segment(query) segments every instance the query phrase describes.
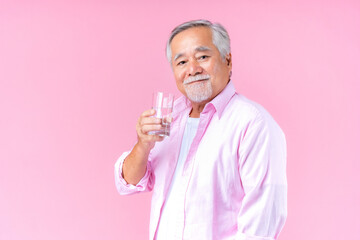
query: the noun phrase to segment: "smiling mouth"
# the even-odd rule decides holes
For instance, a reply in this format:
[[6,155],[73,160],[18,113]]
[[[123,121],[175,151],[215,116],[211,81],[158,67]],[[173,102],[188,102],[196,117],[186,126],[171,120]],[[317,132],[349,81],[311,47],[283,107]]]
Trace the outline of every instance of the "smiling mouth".
[[209,78],[205,78],[207,79],[202,79],[194,81],[187,83],[185,83],[185,85],[189,85],[194,83],[198,83],[209,80]]

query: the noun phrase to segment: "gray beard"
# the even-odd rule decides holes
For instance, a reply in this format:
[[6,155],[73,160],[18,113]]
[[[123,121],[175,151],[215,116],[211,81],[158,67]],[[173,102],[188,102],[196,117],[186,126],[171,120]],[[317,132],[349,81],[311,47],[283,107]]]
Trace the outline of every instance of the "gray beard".
[[206,82],[192,83],[194,84],[184,85],[184,87],[185,91],[189,100],[193,102],[199,103],[209,99],[211,96],[213,91],[212,89],[210,80],[206,80]]

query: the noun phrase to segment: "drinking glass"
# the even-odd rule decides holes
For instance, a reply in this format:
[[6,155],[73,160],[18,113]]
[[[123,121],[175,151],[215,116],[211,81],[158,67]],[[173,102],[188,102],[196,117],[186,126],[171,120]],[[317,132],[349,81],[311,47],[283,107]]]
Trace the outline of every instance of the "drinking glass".
[[155,92],[153,95],[153,102],[152,107],[156,112],[154,116],[154,117],[162,119],[161,123],[162,127],[160,130],[150,131],[149,130],[148,134],[153,135],[166,136],[170,136],[170,127],[172,119],[171,116],[173,105],[174,98],[173,94],[169,93],[159,92]]

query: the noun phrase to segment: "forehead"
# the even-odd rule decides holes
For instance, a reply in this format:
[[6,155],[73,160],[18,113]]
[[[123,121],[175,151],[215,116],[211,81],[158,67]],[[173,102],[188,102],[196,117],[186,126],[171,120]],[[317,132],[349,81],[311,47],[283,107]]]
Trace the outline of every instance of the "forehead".
[[181,32],[174,37],[170,45],[172,53],[172,59],[175,55],[196,51],[194,50],[200,47],[207,47],[211,49],[212,49],[216,46],[213,45],[212,38],[212,32],[210,28],[206,27],[195,27],[188,29]]

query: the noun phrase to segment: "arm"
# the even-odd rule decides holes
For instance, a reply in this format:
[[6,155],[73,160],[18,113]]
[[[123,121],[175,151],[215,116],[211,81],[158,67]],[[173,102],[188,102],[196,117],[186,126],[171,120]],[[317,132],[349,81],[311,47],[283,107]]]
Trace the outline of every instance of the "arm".
[[269,116],[258,116],[253,123],[251,123],[242,142],[239,149],[240,163],[239,170],[245,195],[243,199],[241,208],[238,214],[238,233],[236,239],[243,240],[273,240],[277,238],[285,223],[287,212],[287,191],[286,168],[286,144],[285,137],[282,131],[273,119]]
[[164,137],[146,134],[150,131],[161,129],[161,119],[150,117],[155,114],[155,110],[148,110],[143,112],[138,121],[136,126],[136,130],[138,138],[137,142],[133,149],[129,152],[124,153],[118,160],[115,165],[115,180],[117,188],[120,194],[129,194],[145,190],[149,188],[148,184],[151,173],[151,163],[147,161],[151,150],[155,145],[155,141],[162,141]]

